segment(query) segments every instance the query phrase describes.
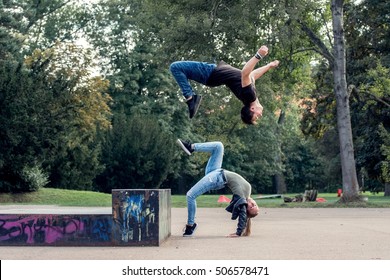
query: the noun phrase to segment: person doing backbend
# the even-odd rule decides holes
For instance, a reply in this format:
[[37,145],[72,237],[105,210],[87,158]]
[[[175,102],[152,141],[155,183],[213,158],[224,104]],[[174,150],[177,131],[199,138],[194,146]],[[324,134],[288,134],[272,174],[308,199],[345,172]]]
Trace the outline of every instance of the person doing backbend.
[[228,235],[230,237],[249,236],[251,232],[251,219],[259,214],[259,209],[256,202],[250,197],[251,193],[251,185],[240,175],[234,172],[222,169],[222,165],[224,150],[223,144],[219,142],[192,143],[178,139],[177,144],[189,155],[195,152],[204,152],[210,154],[205,170],[205,176],[196,183],[186,194],[188,217],[183,236],[188,237],[193,235],[197,227],[197,223],[195,221],[195,217],[197,208],[196,201],[197,197],[211,190],[219,190],[227,187],[232,191],[233,195],[232,199],[226,210],[232,214],[231,218],[234,220],[238,219],[237,227],[235,232]]

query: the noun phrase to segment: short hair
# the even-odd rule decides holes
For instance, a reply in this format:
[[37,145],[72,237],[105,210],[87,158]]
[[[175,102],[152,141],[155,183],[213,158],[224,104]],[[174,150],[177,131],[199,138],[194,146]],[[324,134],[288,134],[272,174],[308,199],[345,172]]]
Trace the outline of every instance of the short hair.
[[244,123],[249,125],[253,125],[254,124],[252,118],[253,120],[253,113],[250,109],[250,106],[246,105],[242,107],[241,112],[241,118]]

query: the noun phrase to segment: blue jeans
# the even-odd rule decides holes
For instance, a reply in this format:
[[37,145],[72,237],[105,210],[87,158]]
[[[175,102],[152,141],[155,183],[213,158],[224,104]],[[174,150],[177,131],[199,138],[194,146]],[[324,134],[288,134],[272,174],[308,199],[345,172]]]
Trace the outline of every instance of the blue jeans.
[[187,61],[178,61],[174,62],[170,65],[170,70],[181,90],[184,97],[187,99],[194,94],[194,92],[188,80],[192,80],[205,85],[211,73],[217,65],[203,62]]
[[196,200],[197,197],[209,191],[213,190],[217,190],[221,189],[225,187],[225,182],[222,167],[224,148],[223,144],[220,142],[209,142],[205,143],[194,143],[194,152],[207,152],[211,154],[206,167],[205,172],[205,176],[199,181],[186,193],[187,202],[188,216],[187,225],[193,225],[195,221],[196,209],[197,209]]

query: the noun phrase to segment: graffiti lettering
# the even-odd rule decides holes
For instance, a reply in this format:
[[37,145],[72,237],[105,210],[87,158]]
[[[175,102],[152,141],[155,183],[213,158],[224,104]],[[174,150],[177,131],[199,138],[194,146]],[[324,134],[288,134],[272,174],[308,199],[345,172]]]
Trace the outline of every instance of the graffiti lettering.
[[74,217],[58,215],[33,215],[29,216],[7,215],[0,215],[0,242],[13,242],[29,244],[44,244],[49,245],[61,241],[63,241],[77,237],[84,237],[90,241],[91,237],[88,233],[92,233],[92,239],[98,241],[110,241],[111,223],[109,218],[103,219]]

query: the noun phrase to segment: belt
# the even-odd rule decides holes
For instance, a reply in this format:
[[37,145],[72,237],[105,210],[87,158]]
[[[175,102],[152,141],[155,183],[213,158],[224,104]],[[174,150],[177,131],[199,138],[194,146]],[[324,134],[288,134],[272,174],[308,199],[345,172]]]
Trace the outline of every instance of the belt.
[[225,186],[228,182],[228,181],[225,173],[223,169],[222,168],[221,173]]

